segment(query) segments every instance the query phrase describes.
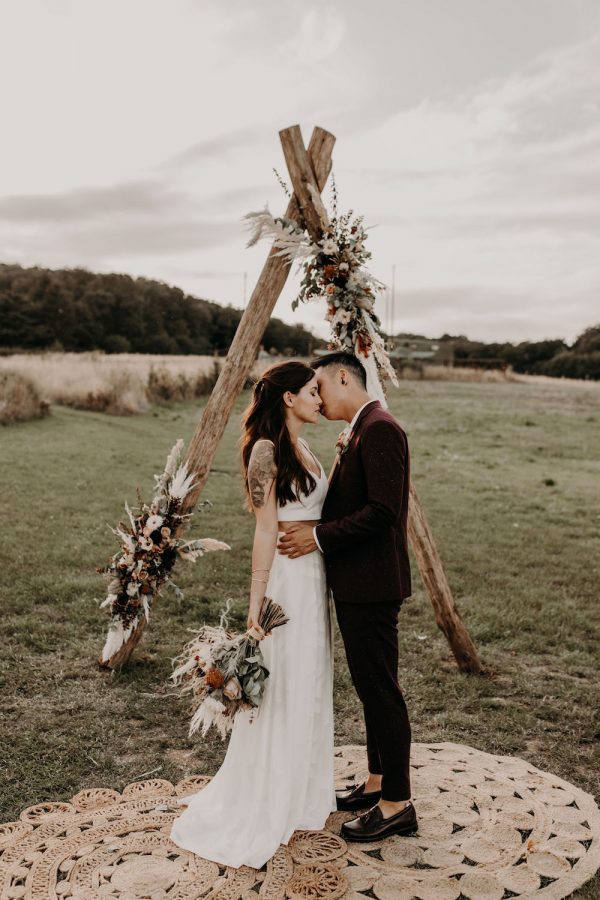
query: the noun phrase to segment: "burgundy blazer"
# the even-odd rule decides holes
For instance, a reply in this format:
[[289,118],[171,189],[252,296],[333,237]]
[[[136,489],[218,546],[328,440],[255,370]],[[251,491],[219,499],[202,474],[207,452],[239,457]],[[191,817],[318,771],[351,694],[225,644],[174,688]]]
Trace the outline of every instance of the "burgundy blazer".
[[408,445],[405,433],[395,418],[382,407],[380,401],[373,401],[362,411],[356,423],[348,446],[332,474],[316,535],[323,551],[328,583],[336,603],[401,602],[411,594],[411,578],[407,537],[407,520],[410,466]]

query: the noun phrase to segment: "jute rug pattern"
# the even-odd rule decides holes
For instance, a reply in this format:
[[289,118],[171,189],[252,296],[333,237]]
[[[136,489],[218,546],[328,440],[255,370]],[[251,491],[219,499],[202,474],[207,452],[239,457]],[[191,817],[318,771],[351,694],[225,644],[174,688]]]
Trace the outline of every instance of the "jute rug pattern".
[[[63,898],[73,900],[254,900],[258,897],[270,900],[364,900],[365,896],[385,900],[505,900],[511,897],[562,900],[592,877],[600,865],[600,810],[590,795],[518,758],[494,756],[459,744],[413,744],[413,789],[420,825],[416,836],[391,838],[375,844],[347,844],[339,835],[341,825],[351,815],[333,812],[322,832],[297,832],[263,869],[226,869],[176,847],[168,840],[172,822],[180,810],[172,799],[202,788],[210,779],[196,775],[175,785],[160,779],[131,783],[120,793],[106,787],[81,791],[68,802],[48,802],[23,810],[18,821],[0,825],[0,896],[3,900]],[[336,750],[336,776],[339,787],[364,777],[365,748],[347,745]]]

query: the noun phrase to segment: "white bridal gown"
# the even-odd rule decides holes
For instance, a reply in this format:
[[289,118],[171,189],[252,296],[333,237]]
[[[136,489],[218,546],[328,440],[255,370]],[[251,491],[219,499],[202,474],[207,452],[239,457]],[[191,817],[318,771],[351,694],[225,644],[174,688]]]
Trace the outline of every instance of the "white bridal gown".
[[[223,766],[203,790],[178,802],[190,804],[173,824],[171,838],[175,844],[202,857],[234,868],[244,865],[259,869],[273,856],[280,844],[286,844],[295,830],[322,829],[330,812],[336,809],[333,767],[332,615],[328,600],[323,557],[318,550],[292,560],[276,551],[265,594],[281,604],[290,620],[260,643],[269,673],[261,706],[257,712],[242,711],[236,716]],[[319,520],[328,485],[322,466],[314,492],[278,508],[278,521]]]

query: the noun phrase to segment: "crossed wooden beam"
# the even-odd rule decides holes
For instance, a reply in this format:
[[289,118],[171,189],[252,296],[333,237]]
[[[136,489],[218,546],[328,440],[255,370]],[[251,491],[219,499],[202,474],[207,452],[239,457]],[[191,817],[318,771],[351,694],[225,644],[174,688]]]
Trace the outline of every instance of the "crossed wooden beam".
[[[195,506],[207,479],[215,455],[236,401],[254,364],[263,335],[290,271],[292,263],[277,254],[277,247],[273,245],[238,327],[219,377],[189,445],[186,460],[189,472],[194,472],[196,484],[184,500],[182,513],[190,512]],[[419,569],[432,603],[437,624],[446,636],[461,671],[478,674],[484,673],[484,667],[456,606],[423,508],[411,481],[408,524],[409,536]],[[284,216],[307,229],[314,242],[320,240],[328,224],[328,217],[320,197],[332,167],[331,156],[336,138],[324,129],[315,127],[307,150],[304,145],[300,129],[298,125],[282,130],[279,134],[294,192]],[[142,617],[126,643],[103,665],[114,670],[126,663],[137,645],[146,626],[146,618]]]

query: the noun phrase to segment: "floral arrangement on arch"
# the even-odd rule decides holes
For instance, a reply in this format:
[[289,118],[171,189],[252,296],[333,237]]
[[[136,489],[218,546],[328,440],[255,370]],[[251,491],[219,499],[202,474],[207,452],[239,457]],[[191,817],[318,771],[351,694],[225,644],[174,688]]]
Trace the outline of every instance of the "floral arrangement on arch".
[[[277,248],[276,255],[286,258],[290,263],[299,258],[303,275],[298,295],[291,305],[294,310],[301,303],[323,298],[327,301],[326,319],[331,325],[330,349],[343,349],[354,353],[361,359],[367,371],[368,392],[383,399],[380,376],[388,378],[398,387],[397,377],[389,359],[381,329],[381,323],[374,310],[376,296],[385,289],[385,285],[369,273],[366,264],[372,254],[365,246],[368,230],[363,223],[363,216],[355,216],[352,210],[342,215],[338,213],[337,189],[333,178],[332,183],[332,211],[328,226],[319,242],[313,242],[307,232],[295,222],[284,217],[274,218],[267,207],[260,211],[247,213],[245,217],[252,231],[247,247],[253,246],[262,238],[271,238]],[[321,198],[314,192],[315,203],[322,204]],[[280,180],[289,197],[289,188]]]
[[124,503],[130,525],[119,522],[117,528],[110,527],[122,544],[106,567],[98,567],[97,571],[110,578],[106,598],[100,606],[110,608],[111,620],[101,659],[104,664],[126,643],[143,616],[149,619],[153,600],[163,584],[170,586],[178,596],[182,595],[180,588],[171,580],[170,573],[178,558],[194,561],[207,552],[230,549],[229,545],[210,538],[186,540],[177,537],[177,531],[184,520],[194,514],[181,512],[183,502],[194,484],[194,476],[188,472],[186,464],[181,459],[183,440],[179,439],[170,451],[163,473],[155,476],[154,497],[149,505],[142,502],[138,491],[139,507],[135,516],[128,503]]

